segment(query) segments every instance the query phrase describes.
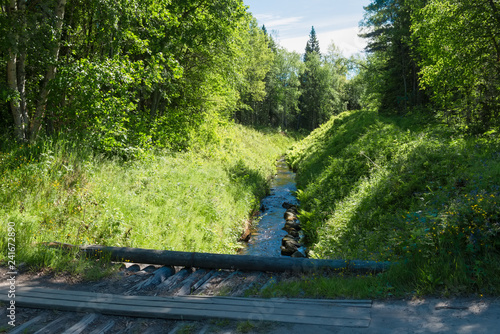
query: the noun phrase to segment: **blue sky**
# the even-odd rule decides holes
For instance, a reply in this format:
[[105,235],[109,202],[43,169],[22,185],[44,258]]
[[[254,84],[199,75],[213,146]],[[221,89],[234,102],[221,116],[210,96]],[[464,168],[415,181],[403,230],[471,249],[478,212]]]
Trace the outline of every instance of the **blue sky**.
[[359,23],[363,18],[364,13],[363,6],[367,6],[372,0],[252,0],[244,0],[245,5],[250,6],[249,11],[256,17],[260,25],[264,24],[269,32],[277,32],[280,45],[292,51],[303,53],[310,33],[311,27],[314,26],[319,40],[321,51],[326,52],[328,46],[332,41],[341,49],[345,56],[350,56],[356,53],[360,53],[367,43],[356,35],[359,33]]

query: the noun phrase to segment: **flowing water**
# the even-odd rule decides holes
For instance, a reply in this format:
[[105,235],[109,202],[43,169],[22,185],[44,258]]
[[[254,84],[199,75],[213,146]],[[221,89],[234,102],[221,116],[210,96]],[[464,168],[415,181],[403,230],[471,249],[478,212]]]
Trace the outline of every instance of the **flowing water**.
[[261,214],[257,217],[258,223],[252,233],[246,248],[242,250],[241,254],[249,255],[273,257],[282,257],[280,248],[282,239],[288,234],[282,229],[285,224],[284,214],[286,210],[282,205],[285,202],[295,205],[299,203],[292,193],[296,191],[295,174],[288,167],[284,160],[280,160],[277,165],[277,174],[271,184],[270,195],[264,198],[261,203]]

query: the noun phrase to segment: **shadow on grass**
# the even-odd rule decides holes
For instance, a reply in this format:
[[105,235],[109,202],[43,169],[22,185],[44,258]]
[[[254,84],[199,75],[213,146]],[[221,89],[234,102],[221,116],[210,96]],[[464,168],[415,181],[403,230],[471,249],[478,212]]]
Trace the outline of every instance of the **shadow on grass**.
[[[236,185],[238,189],[244,189],[251,192],[254,198],[260,199],[264,197],[267,193],[269,188],[269,184],[265,177],[259,171],[251,169],[246,165],[242,159],[240,159],[229,168],[228,168],[227,172],[229,175],[232,182]],[[236,201],[240,200],[245,193],[238,191],[233,193],[233,196]]]

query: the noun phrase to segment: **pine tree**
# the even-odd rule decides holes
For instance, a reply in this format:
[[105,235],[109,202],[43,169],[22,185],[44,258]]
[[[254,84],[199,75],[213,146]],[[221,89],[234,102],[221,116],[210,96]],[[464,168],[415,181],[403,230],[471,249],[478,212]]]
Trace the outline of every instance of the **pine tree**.
[[307,62],[308,58],[308,57],[311,53],[315,53],[320,54],[320,51],[319,42],[317,38],[315,30],[313,25],[309,36],[309,40],[307,42],[305,50],[304,61]]
[[262,30],[265,35],[265,36],[269,36],[268,35],[267,29],[264,24],[261,29],[262,29]]

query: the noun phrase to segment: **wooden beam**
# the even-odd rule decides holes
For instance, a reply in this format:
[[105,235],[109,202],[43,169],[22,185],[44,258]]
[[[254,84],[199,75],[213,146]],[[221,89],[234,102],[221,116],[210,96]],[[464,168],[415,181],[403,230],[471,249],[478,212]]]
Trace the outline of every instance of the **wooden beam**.
[[112,261],[157,264],[158,265],[181,266],[195,268],[239,270],[250,271],[279,272],[312,272],[324,270],[348,270],[358,272],[378,272],[386,270],[390,267],[391,263],[386,262],[364,261],[326,260],[303,258],[275,257],[266,257],[246,255],[234,255],[170,251],[122,247],[111,247],[95,245],[85,246],[76,246],[65,244],[55,243],[51,243],[47,246],[54,247],[60,247],[64,249],[71,249],[77,247],[89,256],[96,257],[108,256]]
[[[368,327],[371,320],[370,310],[365,308],[351,307],[336,307],[325,302],[321,303],[303,303],[299,301],[236,298],[212,297],[193,297],[189,296],[179,297],[127,296],[67,290],[59,290],[18,286],[16,293],[16,305],[23,307],[31,307],[83,312],[94,312],[113,315],[155,318],[191,320],[199,320],[217,318],[237,320],[270,321],[331,326],[362,327]],[[6,294],[0,293],[0,300],[5,299]]]

